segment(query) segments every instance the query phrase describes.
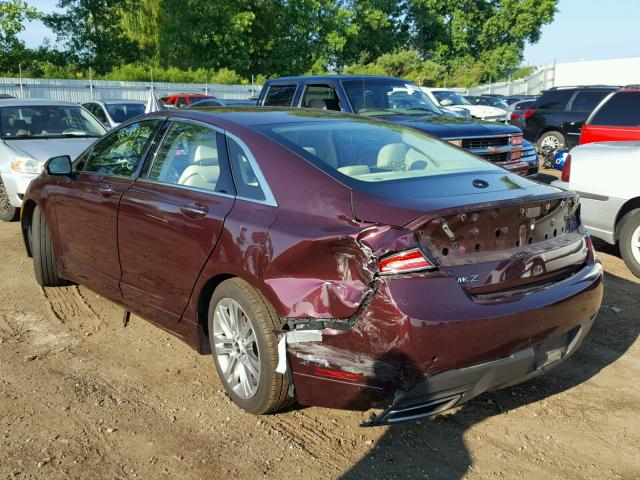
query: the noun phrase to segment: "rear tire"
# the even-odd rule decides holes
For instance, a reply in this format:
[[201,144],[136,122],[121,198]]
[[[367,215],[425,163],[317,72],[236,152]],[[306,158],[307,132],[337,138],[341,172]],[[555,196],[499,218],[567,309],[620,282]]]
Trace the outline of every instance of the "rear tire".
[[563,134],[557,131],[549,131],[542,134],[539,138],[537,142],[537,148],[539,153],[543,148],[548,147],[553,148],[554,151],[558,151],[563,150],[566,144],[566,140]]
[[46,218],[39,207],[35,207],[33,212],[28,234],[30,239],[36,280],[42,287],[52,287],[69,285],[67,281],[58,275],[57,260],[54,251],[50,233],[47,225]]
[[0,220],[7,222],[12,222],[18,220],[20,212],[20,209],[12,206],[10,203],[9,197],[7,193],[4,185],[0,177]]
[[[215,290],[210,303],[208,314],[208,326],[209,338],[215,366],[221,381],[230,398],[242,409],[253,414],[267,414],[281,409],[292,403],[292,398],[288,396],[289,384],[289,377],[275,372],[278,361],[278,339],[272,330],[281,328],[279,319],[274,309],[262,294],[242,279],[232,278],[221,283]],[[236,320],[231,319],[233,308],[236,313]]]
[[627,266],[635,276],[640,277],[640,209],[635,209],[626,214],[621,221],[619,244],[621,255]]

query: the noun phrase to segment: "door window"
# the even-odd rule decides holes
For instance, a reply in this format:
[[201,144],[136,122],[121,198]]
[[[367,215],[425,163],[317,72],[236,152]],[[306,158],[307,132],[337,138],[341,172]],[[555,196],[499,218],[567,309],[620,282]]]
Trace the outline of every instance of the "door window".
[[92,109],[90,110],[93,115],[104,124],[109,126],[109,123],[105,114],[101,106],[97,104],[93,103],[95,104],[91,104]]
[[181,96],[182,97],[178,97],[176,104],[177,108],[185,108],[188,106],[186,98]]
[[636,91],[632,91],[626,92],[622,91],[615,94],[606,101],[594,115],[592,119],[588,122],[591,125],[614,126],[622,126],[631,127],[640,126],[640,92]]
[[570,110],[580,112],[592,112],[595,108],[609,92],[607,91],[602,91],[587,90],[578,92],[573,101],[572,102]]
[[273,84],[270,85],[263,103],[264,106],[281,106],[290,107],[292,103],[298,85],[281,85]]
[[234,193],[232,178],[226,161],[220,153],[224,151],[224,145],[220,148],[223,137],[214,130],[202,125],[183,122],[175,122],[170,128],[157,153],[147,179],[173,185],[179,185],[207,191],[230,194]]
[[304,108],[308,108],[340,111],[341,109],[339,99],[335,90],[335,89],[327,85],[309,85],[305,90],[301,105]]
[[112,132],[103,139],[92,149],[82,170],[86,172],[93,172],[106,175],[129,177],[133,175],[142,157],[162,120],[156,119],[138,122]]

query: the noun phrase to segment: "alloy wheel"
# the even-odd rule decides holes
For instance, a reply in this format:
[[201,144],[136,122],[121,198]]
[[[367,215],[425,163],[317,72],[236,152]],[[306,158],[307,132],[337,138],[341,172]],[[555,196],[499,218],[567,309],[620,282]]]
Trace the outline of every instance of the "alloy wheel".
[[631,237],[631,250],[634,257],[636,261],[640,264],[640,225],[634,231]]
[[252,398],[258,390],[260,379],[260,354],[253,326],[250,320],[238,302],[230,298],[222,298],[215,307],[213,322],[213,334],[215,354],[222,373],[223,380],[235,394],[244,399]]
[[555,136],[551,135],[548,135],[544,137],[540,143],[540,149],[549,148],[554,150],[555,151],[559,150],[561,147],[560,141]]

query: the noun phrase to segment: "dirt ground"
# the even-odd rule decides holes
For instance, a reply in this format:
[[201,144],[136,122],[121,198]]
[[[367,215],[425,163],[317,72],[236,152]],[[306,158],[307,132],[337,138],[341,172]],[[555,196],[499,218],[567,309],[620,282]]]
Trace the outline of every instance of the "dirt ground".
[[448,479],[518,478],[523,479],[640,478],[640,281],[631,275],[613,248],[597,244],[606,272],[605,300],[596,324],[580,350],[562,366],[540,378],[512,388],[482,395],[459,409],[429,420],[391,427],[360,428],[370,414],[297,406],[284,413],[260,418],[243,413],[229,401],[216,376],[210,356],[201,356],[168,334],[134,316],[128,328],[121,327],[122,310],[84,288],[41,289],[34,280],[31,261],[24,253],[18,224],[0,224],[0,479],[198,479],[202,478],[347,479],[393,478]]

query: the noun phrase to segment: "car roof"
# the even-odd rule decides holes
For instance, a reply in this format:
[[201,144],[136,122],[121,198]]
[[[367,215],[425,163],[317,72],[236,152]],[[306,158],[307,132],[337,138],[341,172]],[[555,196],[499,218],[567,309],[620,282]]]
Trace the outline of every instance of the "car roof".
[[29,98],[27,99],[3,99],[2,103],[0,103],[0,107],[10,107],[33,106],[70,106],[81,107],[78,103],[48,99]]
[[167,116],[171,118],[189,118],[197,120],[215,122],[216,119],[248,127],[270,124],[298,123],[314,121],[348,120],[352,121],[369,122],[373,119],[348,113],[321,110],[296,108],[240,106],[222,107],[205,106],[192,109],[165,110],[148,114],[154,116]]
[[291,81],[289,82],[298,81],[316,81],[339,80],[367,79],[396,80],[402,80],[411,83],[410,81],[398,77],[367,75],[311,75],[307,76],[304,75],[300,76],[295,76],[281,77],[267,81],[270,83],[277,83]]

